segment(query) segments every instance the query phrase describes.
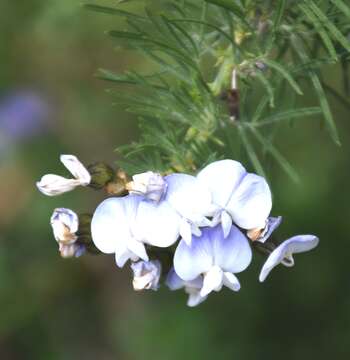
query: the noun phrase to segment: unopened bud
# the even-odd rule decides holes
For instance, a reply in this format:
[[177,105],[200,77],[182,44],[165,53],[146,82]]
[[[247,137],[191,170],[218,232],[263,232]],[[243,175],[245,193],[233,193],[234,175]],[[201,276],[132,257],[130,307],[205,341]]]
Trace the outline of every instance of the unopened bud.
[[159,281],[161,273],[161,265],[160,261],[156,260],[149,261],[140,261],[131,264],[131,268],[134,274],[133,284],[134,290],[139,291],[147,289],[156,290],[159,288]]
[[113,169],[108,165],[102,162],[97,162],[88,166],[88,170],[91,176],[91,180],[89,185],[93,188],[98,190],[104,188],[109,182],[113,181],[115,174]]
[[131,193],[144,195],[147,198],[156,202],[159,202],[165,192],[167,188],[167,184],[163,178],[159,173],[155,173],[150,171],[132,176],[133,180],[126,185],[126,189]]

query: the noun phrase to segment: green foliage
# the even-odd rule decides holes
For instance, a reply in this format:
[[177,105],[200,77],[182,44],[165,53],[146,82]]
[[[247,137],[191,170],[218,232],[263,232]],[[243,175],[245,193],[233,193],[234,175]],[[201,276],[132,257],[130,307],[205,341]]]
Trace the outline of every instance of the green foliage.
[[[341,144],[327,97],[328,93],[334,94],[335,90],[322,80],[321,66],[341,61],[344,73],[349,62],[350,44],[348,39],[350,7],[342,0],[322,1],[301,0],[296,6],[295,1],[283,0],[276,1],[226,0],[186,0],[178,1],[164,0],[154,4],[149,1],[141,14],[129,10],[134,1],[119,4],[117,9],[95,5],[86,5],[87,9],[125,18],[127,29],[110,30],[108,34],[126,49],[137,51],[144,60],[145,73],[129,71],[121,75],[109,70],[99,70],[99,77],[120,86],[109,90],[116,102],[140,118],[141,136],[137,142],[120,147],[118,151],[123,155],[125,169],[131,172],[154,169],[164,172],[177,171],[193,172],[215,159],[227,157],[239,159],[242,147],[257,172],[264,175],[263,156],[270,155],[292,179],[297,180],[297,173],[277,148],[272,136],[274,127],[279,123],[304,119],[309,116],[317,117],[323,116],[327,129],[335,143]],[[313,89],[318,106],[303,103],[303,92]],[[233,70],[236,74],[236,99],[232,93],[231,85]],[[291,95],[282,97],[283,92]],[[122,88],[126,84],[133,87]]]

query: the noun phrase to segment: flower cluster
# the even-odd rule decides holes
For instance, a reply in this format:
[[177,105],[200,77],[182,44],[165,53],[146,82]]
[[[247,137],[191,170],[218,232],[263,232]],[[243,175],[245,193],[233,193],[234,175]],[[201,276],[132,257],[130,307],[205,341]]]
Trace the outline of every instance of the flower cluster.
[[[279,264],[291,267],[294,263],[292,254],[309,250],[318,245],[318,237],[311,235],[294,236],[277,246],[270,240],[271,233],[281,224],[281,217],[270,217],[272,198],[269,186],[263,177],[247,172],[239,162],[232,160],[221,160],[209,164],[195,176],[178,173],[162,176],[151,171],[133,176],[131,181],[124,186],[129,195],[105,199],[96,209],[91,220],[91,238],[97,249],[103,253],[114,254],[117,266],[123,267],[129,259],[134,276],[133,285],[135,290],[151,289],[157,291],[162,274],[166,277],[165,283],[172,290],[183,288],[189,294],[188,305],[193,307],[204,301],[212,291],[220,291],[224,285],[234,291],[240,290],[240,283],[236,275],[248,267],[252,259],[252,243],[254,248],[261,249],[269,255],[260,273],[259,279],[262,283],[273,268]],[[66,209],[57,209],[51,221],[56,239],[65,253],[80,255],[80,251],[71,247],[76,244],[77,220],[71,211]],[[86,185],[88,177],[84,172],[79,161],[79,173],[71,171],[81,185]],[[37,185],[44,194],[56,195],[57,191],[42,181]],[[60,180],[59,188],[68,191],[72,188],[70,180]],[[170,263],[163,258],[165,251],[170,257]],[[80,181],[81,173],[86,181]]]

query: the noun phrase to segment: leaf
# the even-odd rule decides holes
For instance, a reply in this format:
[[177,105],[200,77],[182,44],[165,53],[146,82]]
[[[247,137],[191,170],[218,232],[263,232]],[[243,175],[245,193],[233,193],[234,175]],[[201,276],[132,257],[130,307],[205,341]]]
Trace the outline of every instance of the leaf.
[[350,7],[341,0],[331,0],[337,8],[345,14],[349,19],[350,17]]
[[[330,135],[335,143],[340,146],[341,144],[338,134],[336,126],[326,96],[321,83],[315,71],[311,70],[307,72],[310,78],[317,95],[318,95],[320,106],[322,110]],[[305,61],[309,61],[309,58],[304,49],[304,47],[297,37],[293,36],[292,35],[291,40],[294,49],[297,53],[301,60]]]
[[296,93],[300,95],[303,95],[303,93],[299,86],[294,79],[290,72],[282,65],[281,64],[269,59],[264,59],[264,63],[270,67],[274,69],[280,73],[289,83]]
[[273,145],[273,144],[265,140],[265,139],[255,127],[249,126],[253,134],[256,138],[267,151],[271,154],[286,173],[286,174],[290,176],[292,180],[299,184],[300,181],[299,176],[291,165],[280,153]]
[[256,127],[259,127],[272,124],[273,123],[285,120],[289,120],[302,117],[314,115],[323,113],[320,107],[304,107],[306,108],[294,109],[288,110],[283,112],[277,113],[265,118],[258,122],[252,123],[251,124]]
[[219,6],[228,10],[237,16],[243,21],[245,22],[243,10],[240,6],[233,1],[231,0],[205,0],[206,2]]
[[304,13],[312,22],[315,28],[315,29],[321,38],[324,44],[330,55],[333,59],[337,59],[337,54],[333,44],[332,41],[328,35],[327,31],[324,28],[317,17],[307,6],[303,4],[299,4],[299,7]]
[[269,101],[270,107],[274,107],[274,92],[273,88],[267,78],[263,75],[261,71],[257,71],[255,74],[255,75],[265,88],[269,97]]
[[328,18],[321,10],[312,0],[308,0],[307,3],[310,8],[324,25],[326,27],[327,27],[330,32],[337,41],[348,51],[350,51],[350,43],[348,40],[338,29]]
[[123,16],[123,17],[132,18],[140,20],[147,20],[144,17],[139,15],[135,14],[122,10],[114,8],[103,6],[92,4],[83,4],[83,7],[91,11],[97,12],[114,15]]
[[283,14],[285,10],[286,4],[286,0],[279,0],[278,3],[276,11],[274,15],[273,24],[274,31],[276,31],[278,28],[280,24]]
[[333,117],[327,98],[319,78],[315,72],[310,72],[310,77],[315,90],[319,98],[320,105],[331,135],[336,144],[340,146],[341,144]]
[[241,137],[242,142],[245,147],[247,153],[254,167],[258,174],[266,178],[266,175],[260,161],[257,156],[255,151],[247,136],[245,128],[239,125],[238,128],[239,133]]

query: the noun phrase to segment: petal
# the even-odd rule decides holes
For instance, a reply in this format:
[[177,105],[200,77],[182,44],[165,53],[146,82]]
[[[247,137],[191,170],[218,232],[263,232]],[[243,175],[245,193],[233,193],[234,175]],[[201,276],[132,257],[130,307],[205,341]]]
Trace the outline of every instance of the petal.
[[173,267],[172,267],[167,275],[166,282],[165,282],[167,286],[168,286],[170,290],[176,290],[180,289],[185,286],[185,281],[180,278],[176,273]]
[[185,241],[181,240],[175,252],[174,257],[174,266],[175,270],[179,277],[186,281],[193,280],[201,274],[209,271],[212,266],[213,262],[213,254],[212,246],[208,237],[207,234],[208,233],[207,228],[203,228],[202,234],[200,237],[192,236],[192,241],[191,246],[187,245]]
[[270,189],[267,183],[263,177],[253,174],[247,174],[234,192],[225,209],[231,214],[234,222],[240,227],[245,229],[264,228],[268,217],[272,207],[272,201]]
[[91,180],[91,176],[88,171],[84,166],[78,159],[76,156],[72,155],[61,155],[60,158],[61,161],[64,165],[71,173],[75,178],[79,180],[81,185],[87,185],[89,184]]
[[42,177],[40,181],[36,183],[36,185],[40,192],[48,196],[54,196],[59,195],[72,190],[76,187],[80,185],[80,181],[75,179],[67,179],[61,176],[56,175],[52,174],[47,174]]
[[136,228],[134,232],[136,238],[148,244],[159,247],[166,247],[170,246],[176,242],[179,236],[179,231],[181,218],[173,208],[168,203],[163,201],[158,204],[150,201],[141,201],[138,207],[136,219]]
[[210,191],[199,182],[198,178],[185,174],[173,174],[165,177],[168,186],[165,198],[176,211],[183,217],[195,223],[201,220],[205,215],[211,215],[212,208]]
[[269,256],[264,264],[259,276],[259,281],[263,282],[273,268],[283,261],[284,258],[290,258],[293,253],[299,253],[308,251],[314,248],[318,245],[319,240],[316,236],[312,235],[298,235],[300,236],[295,236],[285,241],[278,246]]
[[224,210],[221,213],[221,220],[224,237],[225,238],[227,237],[231,229],[232,223],[232,219],[230,215]]
[[179,231],[179,235],[180,233],[182,239],[185,241],[188,246],[190,246],[192,241],[192,228],[190,223],[184,219],[182,219],[180,223]]
[[241,286],[238,279],[233,273],[227,272],[224,273],[223,283],[225,286],[234,291],[239,291]]
[[252,258],[252,252],[248,240],[236,226],[232,225],[231,229],[226,239],[224,237],[222,229],[220,225],[219,225],[209,231],[213,247],[213,254],[215,261],[215,265],[219,266],[223,270],[227,272],[237,273],[246,269],[250,263]]
[[282,216],[278,216],[280,217],[269,217],[267,222],[266,229],[265,233],[263,233],[262,237],[256,240],[263,243],[269,238],[276,228],[278,228],[282,221]]
[[197,289],[198,291],[202,288],[203,284],[203,278],[202,276],[198,276],[198,277],[190,281],[185,281],[178,276],[174,269],[174,267],[172,267],[167,275],[166,281],[166,285],[168,286],[170,290],[177,290],[182,288],[186,286],[190,288]]
[[200,291],[194,291],[192,288],[191,291],[186,291],[189,295],[187,303],[187,306],[192,307],[194,307],[198,305],[207,299],[207,296],[203,297],[200,295]]
[[246,171],[244,168],[239,162],[232,160],[226,159],[228,160],[222,160],[211,163],[198,173],[197,177],[203,185],[209,188],[212,195],[212,201],[216,204],[223,208],[226,206],[231,196],[238,185],[242,179],[246,175]]
[[96,209],[91,222],[91,231],[92,239],[96,247],[103,253],[114,253],[118,243],[127,243],[130,237],[129,225],[124,204],[124,198],[109,198],[101,203]]
[[79,223],[78,215],[73,211],[69,209],[65,208],[56,208],[53,213],[51,217],[50,222],[52,226],[54,229],[54,234],[55,232],[55,228],[56,224],[60,224],[61,223],[67,227],[69,229],[70,233],[75,233],[78,231]]
[[200,292],[200,297],[204,297],[208,295],[213,291],[220,291],[222,287],[223,283],[223,278],[224,274],[220,267],[216,266],[214,266],[204,275],[203,286]]
[[145,261],[148,261],[149,259],[145,247],[143,243],[138,241],[134,239],[129,239],[128,243],[127,244],[127,248],[134,254],[138,257]]
[[123,246],[119,246],[115,251],[115,257],[116,263],[118,267],[122,268],[129,259],[136,261],[138,260],[138,257],[131,251],[125,247]]

